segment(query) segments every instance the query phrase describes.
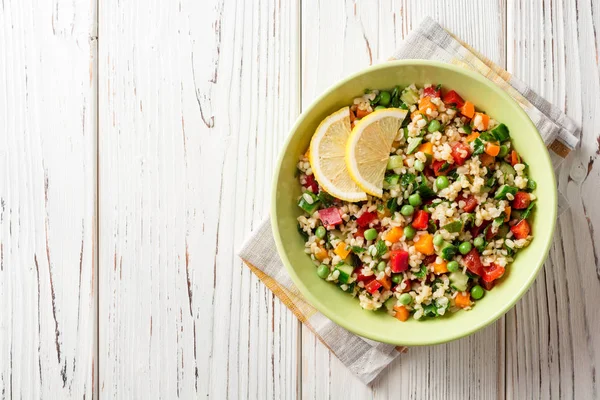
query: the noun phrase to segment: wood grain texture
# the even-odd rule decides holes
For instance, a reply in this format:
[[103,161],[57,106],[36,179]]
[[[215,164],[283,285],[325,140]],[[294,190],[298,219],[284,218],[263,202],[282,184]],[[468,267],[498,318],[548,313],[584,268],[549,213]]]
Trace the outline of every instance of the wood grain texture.
[[299,110],[299,11],[296,3],[273,1],[186,1],[170,2],[137,0],[125,2],[102,2],[100,10],[101,43],[99,56],[101,73],[100,88],[100,208],[101,212],[100,262],[103,267],[100,276],[100,396],[108,398],[295,398],[298,322],[249,271],[235,254],[253,227],[267,214],[274,162],[285,137]]
[[[600,2],[588,0],[483,0],[280,1],[276,0],[74,1],[0,0],[0,161],[3,168],[0,179],[0,398],[315,398],[425,398],[600,399],[600,308],[600,212],[596,199],[600,198],[600,96]],[[567,159],[558,180],[572,207],[560,217],[549,259],[532,288],[504,319],[472,336],[446,345],[412,349],[400,357],[369,387],[359,382],[240,262],[235,253],[254,226],[267,214],[274,161],[297,114],[335,81],[370,64],[384,61],[427,14],[520,78],[583,125],[581,147]]]
[[[309,105],[316,96],[338,80],[373,63],[385,61],[400,44],[406,34],[426,16],[430,15],[465,40],[482,49],[483,53],[499,64],[504,66],[504,3],[496,1],[477,2],[381,1],[374,7],[372,2],[329,1],[317,3],[303,2],[302,23],[302,55],[303,107]],[[302,342],[302,397],[318,399],[327,398],[337,399],[351,393],[358,398],[407,398],[416,399],[433,398],[502,398],[504,391],[504,322],[500,321],[492,326],[470,337],[445,345],[409,349],[408,353],[400,356],[369,388],[357,380],[307,329],[303,329]],[[482,21],[481,14],[500,15],[500,19]],[[490,362],[481,354],[490,354],[494,361]]]
[[96,346],[96,138],[96,1],[77,2],[58,0],[53,2],[4,0],[0,5],[0,159],[2,169],[0,185],[0,398],[92,398],[97,383]]
[[600,193],[599,133],[600,113],[600,68],[598,62],[600,39],[597,35],[600,25],[600,3],[588,1],[547,1],[534,2],[510,0],[508,4],[507,33],[508,69],[578,122],[583,128],[580,148],[569,156],[558,177],[560,190],[567,195],[572,208],[559,218],[557,230],[548,260],[533,286],[507,317],[507,394],[509,398],[550,399],[596,399],[600,397],[600,382],[598,368],[600,364],[600,309],[596,306],[600,300],[600,276],[599,265],[600,213],[596,203]]

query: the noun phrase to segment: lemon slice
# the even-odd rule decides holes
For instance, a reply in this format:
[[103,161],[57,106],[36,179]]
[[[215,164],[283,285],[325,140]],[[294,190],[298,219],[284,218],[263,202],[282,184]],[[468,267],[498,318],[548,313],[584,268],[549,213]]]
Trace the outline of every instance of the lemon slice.
[[362,118],[355,126],[348,140],[346,150],[346,164],[351,177],[364,192],[377,197],[382,197],[384,177],[392,145],[397,136],[402,123],[407,113],[406,109],[390,108],[383,110],[376,111]]
[[349,107],[345,107],[328,116],[321,122],[311,140],[309,151],[309,161],[316,180],[326,192],[339,199],[351,202],[366,200],[367,196],[352,179],[348,172],[345,159],[346,145],[351,132]]

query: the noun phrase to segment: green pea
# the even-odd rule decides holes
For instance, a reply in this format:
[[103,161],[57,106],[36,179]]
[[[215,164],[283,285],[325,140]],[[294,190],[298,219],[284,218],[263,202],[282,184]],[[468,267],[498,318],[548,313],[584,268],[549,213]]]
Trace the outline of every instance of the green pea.
[[449,261],[446,267],[447,268],[449,272],[454,272],[458,271],[459,267],[459,265],[457,261]]
[[497,156],[498,157],[502,158],[506,156],[507,155],[509,151],[508,146],[504,145],[501,145],[500,148],[499,152]]
[[409,204],[402,206],[401,211],[400,211],[402,215],[407,216],[411,216],[414,212],[414,207],[411,205],[407,205]]
[[376,111],[380,110],[384,110],[388,108],[386,107],[381,105],[377,105],[379,106],[376,106],[374,110]]
[[404,228],[404,234],[406,239],[410,240],[414,238],[416,234],[416,229],[413,227],[409,225],[405,227]]
[[448,187],[449,186],[449,182],[447,177],[445,176],[441,176],[437,177],[435,182],[438,189],[444,189]]
[[364,232],[364,238],[371,241],[377,238],[378,234],[377,230],[373,228],[369,229]]
[[400,274],[394,274],[391,279],[393,283],[397,283],[396,284],[400,282],[402,278],[402,275]]
[[409,293],[403,293],[399,298],[399,302],[404,305],[409,305],[412,301],[413,300],[412,297]]
[[485,242],[484,241],[483,237],[477,237],[476,239],[475,237],[473,244],[474,242],[475,247],[479,247],[483,246]]
[[391,98],[391,94],[390,93],[386,91],[383,91],[379,93],[380,97],[379,104],[383,106],[388,106],[390,102]]
[[428,132],[432,133],[440,130],[441,126],[440,122],[435,119],[431,121],[428,126]]
[[473,299],[477,300],[481,299],[484,295],[484,290],[481,286],[477,285],[476,285],[471,288],[471,295]]
[[377,266],[377,270],[381,272],[382,271],[384,271],[387,265],[385,261],[381,261]]
[[469,242],[462,242],[459,246],[459,252],[464,255],[465,255],[471,251],[472,247],[471,243]]
[[414,207],[416,207],[422,204],[422,200],[420,195],[417,193],[413,193],[415,194],[411,194],[408,199],[410,205]]
[[315,234],[319,239],[323,239],[324,238],[326,234],[326,230],[325,227],[321,226],[320,226],[316,229]]
[[425,164],[420,160],[415,160],[414,165],[415,170],[422,172],[424,170],[425,166]]
[[317,269],[317,274],[320,278],[324,279],[328,277],[330,271],[328,266],[324,264],[321,264]]
[[433,241],[434,245],[439,247],[440,246],[444,243],[444,240],[441,234],[436,234],[433,239]]

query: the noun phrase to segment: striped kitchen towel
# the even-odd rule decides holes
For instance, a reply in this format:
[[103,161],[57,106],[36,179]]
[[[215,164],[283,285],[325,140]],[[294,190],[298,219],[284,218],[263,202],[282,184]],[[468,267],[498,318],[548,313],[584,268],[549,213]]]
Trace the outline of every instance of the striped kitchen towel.
[[[319,312],[304,299],[290,278],[277,253],[269,218],[253,232],[240,251],[239,255],[251,270],[318,338],[331,351],[364,383],[369,383],[406,348],[376,342],[358,336],[335,324]],[[532,91],[526,85],[455,37],[430,18],[426,18],[420,26],[409,35],[391,59],[432,59],[462,66],[480,73],[494,82],[508,93],[522,106],[536,126],[549,149],[554,167],[558,168],[565,157],[578,143],[580,131],[577,125],[562,112]],[[559,196],[559,213],[568,206],[563,196]]]

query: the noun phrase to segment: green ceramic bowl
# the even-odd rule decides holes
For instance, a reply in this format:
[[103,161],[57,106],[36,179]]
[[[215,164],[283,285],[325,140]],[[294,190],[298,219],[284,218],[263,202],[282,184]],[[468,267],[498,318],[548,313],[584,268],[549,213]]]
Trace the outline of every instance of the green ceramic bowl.
[[[444,63],[420,60],[392,61],[368,68],[345,79],[328,90],[305,110],[294,125],[280,157],[274,179],[271,216],[273,233],[279,254],[294,282],[309,302],[323,314],[344,328],[366,338],[397,345],[428,345],[446,342],[466,336],[492,323],[509,310],[528,289],[536,277],[548,253],[555,226],[557,207],[556,183],[548,152],[535,127],[521,107],[502,90],[485,78],[468,70]],[[297,217],[302,213],[297,204],[300,187],[294,175],[298,157],[306,151],[312,135],[321,120],[334,111],[349,104],[367,88],[390,88],[396,85],[438,83],[448,89],[453,89],[498,120],[504,122],[509,128],[515,147],[529,165],[530,176],[538,183],[535,193],[538,198],[532,229],[534,240],[527,248],[519,252],[514,263],[508,267],[505,278],[469,311],[460,311],[441,318],[417,320],[411,319],[403,323],[383,312],[365,311],[359,305],[358,300],[317,276],[315,267],[304,251],[304,241],[297,231]]]

